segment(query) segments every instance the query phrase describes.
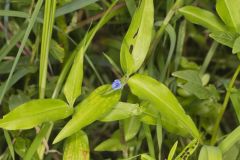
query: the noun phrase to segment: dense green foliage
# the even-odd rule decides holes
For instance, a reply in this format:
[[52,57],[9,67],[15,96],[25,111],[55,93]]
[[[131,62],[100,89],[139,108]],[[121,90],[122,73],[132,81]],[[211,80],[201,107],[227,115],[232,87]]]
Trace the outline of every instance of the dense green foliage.
[[240,55],[240,0],[137,0],[5,0],[0,0],[0,142],[0,160],[21,159],[25,160],[52,159],[76,160],[129,159],[153,160],[157,159],[180,160],[240,160],[239,144],[240,140],[240,95],[238,75],[240,71],[239,59]]

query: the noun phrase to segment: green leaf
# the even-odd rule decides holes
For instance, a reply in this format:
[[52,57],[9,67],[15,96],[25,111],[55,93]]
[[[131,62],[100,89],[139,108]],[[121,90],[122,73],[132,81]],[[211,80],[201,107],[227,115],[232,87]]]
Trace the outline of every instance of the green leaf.
[[215,31],[213,32],[209,35],[209,36],[218,42],[222,44],[231,48],[233,47],[235,41],[238,36],[236,33],[225,31]]
[[209,94],[208,90],[201,85],[197,85],[196,83],[189,82],[183,85],[181,85],[179,86],[188,92],[193,94],[200,99],[207,99],[209,98]]
[[113,109],[102,118],[101,117],[100,121],[107,122],[120,120],[124,119],[141,114],[141,111],[138,104],[134,104],[122,102],[118,102],[120,103],[116,104]]
[[66,3],[66,4],[58,8],[57,8],[56,12],[55,17],[58,17],[64,15],[68,13],[70,13],[77,10],[82,8],[86,6],[96,2],[97,1],[99,0],[86,0],[88,1],[84,0],[73,0],[69,3]]
[[37,100],[33,100],[23,104],[17,107],[13,110],[4,116],[0,121],[0,127],[8,130],[29,129],[44,122],[60,120],[65,118],[72,114],[73,110],[73,109],[69,107],[66,103],[60,100],[54,99],[41,99]]
[[216,5],[216,9],[218,13],[218,14],[225,23],[226,25],[231,27],[235,29],[239,34],[240,32],[240,7],[239,9],[240,0],[218,0]]
[[128,141],[135,137],[139,131],[140,127],[141,127],[141,123],[139,119],[137,119],[139,118],[135,116],[124,120],[123,122],[124,126],[125,140]]
[[144,104],[143,104],[142,108],[143,112],[143,114],[141,114],[141,120],[142,122],[147,124],[150,125],[157,125],[157,120],[159,116],[158,110],[151,104],[148,102]]
[[[194,123],[191,118],[187,115],[182,107],[176,98],[173,94],[166,86],[154,79],[148,76],[137,74],[133,76],[128,80],[128,84],[133,94],[137,95],[138,97],[142,99],[147,100],[152,103],[155,108],[160,112],[161,116],[162,123],[164,128],[171,132],[178,130],[185,134],[190,133],[193,137],[197,138],[201,138],[200,137],[199,133]],[[174,133],[178,133],[180,132],[176,132]]]
[[122,43],[120,56],[121,66],[123,70],[123,71],[129,75],[138,70],[141,66],[144,61],[148,51],[151,41],[153,28],[154,14],[153,0],[142,0],[140,6],[135,12],[128,30],[124,38]]
[[104,85],[100,87],[99,87],[94,91],[85,99],[79,104],[76,106],[76,110],[72,118],[64,127],[60,132],[55,139],[53,143],[56,143],[69,136],[75,133],[79,130],[88,125],[92,123],[107,113],[116,105],[120,98],[121,94],[121,90],[112,91],[111,86],[112,85]]
[[74,59],[74,61],[67,79],[63,89],[63,91],[70,106],[73,106],[75,101],[77,97],[81,95],[82,84],[83,76],[83,65],[84,55],[92,40],[99,29],[106,23],[107,19],[111,17],[111,14],[109,14],[112,8],[117,2],[117,0],[116,1],[112,3],[112,4],[105,13],[104,15],[98,23],[91,31],[86,33],[84,38],[82,42],[78,45],[73,54],[76,55]]
[[223,154],[226,152],[235,144],[240,141],[240,126],[239,126],[236,128],[228,135],[227,136],[218,146],[220,150],[221,150]]
[[83,46],[78,50],[76,54],[77,54],[74,60],[74,62],[71,69],[66,81],[66,82],[63,89],[64,95],[65,95],[67,100],[71,107],[72,106],[73,106],[75,101],[78,96],[80,96],[82,87],[83,73],[83,62],[85,51],[85,47]]
[[225,26],[219,18],[211,12],[197,7],[191,6],[186,6],[180,9],[179,10],[180,13],[185,16],[186,19],[195,24],[201,25],[202,26],[212,31],[225,31],[227,30]]
[[125,0],[126,5],[131,16],[133,16],[135,11],[137,7],[136,8],[136,4],[135,0]]
[[228,152],[223,153],[223,159],[226,160],[238,160],[239,158],[239,152],[240,154],[239,147],[239,142],[237,143],[227,151]]
[[239,37],[234,41],[232,53],[235,53],[233,54],[238,53],[240,52],[240,37]]
[[201,149],[198,160],[222,160],[222,154],[220,150],[219,149],[219,148],[212,146],[208,146],[204,145]]
[[12,159],[15,160],[14,148],[12,142],[11,138],[9,134],[5,129],[4,131],[4,136],[8,145],[8,149],[9,149]]
[[168,156],[168,159],[166,160],[172,160],[174,155],[175,154],[178,143],[178,141],[176,141],[172,147]]
[[193,70],[182,70],[184,71],[179,71],[172,73],[172,75],[179,78],[187,81],[187,82],[183,84],[179,84],[179,87],[183,88],[183,89],[192,94],[193,94],[200,99],[208,99],[209,97],[209,93],[207,89],[202,85],[202,81],[201,80],[198,72]]
[[175,159],[175,160],[179,160],[188,159],[188,157],[192,155],[197,148],[199,144],[199,140],[197,139],[193,139],[183,150]]
[[65,144],[64,149],[63,160],[88,160],[90,159],[89,150],[89,144],[87,134],[82,131],[80,129],[80,131],[71,136],[72,137],[67,138]]
[[97,151],[121,151],[122,149],[122,145],[120,141],[120,134],[119,130],[118,130],[114,132],[111,138],[108,139],[102,142],[98,145],[96,147],[94,150]]
[[194,70],[180,70],[182,71],[177,71],[171,74],[173,75],[173,76],[187,81],[188,82],[197,83],[195,84],[202,85],[202,83],[198,72]]

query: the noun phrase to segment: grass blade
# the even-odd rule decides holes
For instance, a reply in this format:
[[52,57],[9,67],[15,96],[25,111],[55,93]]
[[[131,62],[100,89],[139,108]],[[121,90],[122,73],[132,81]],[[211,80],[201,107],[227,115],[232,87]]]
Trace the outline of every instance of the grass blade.
[[99,0],[97,0],[75,0],[71,1],[71,2],[64,5],[57,9],[56,12],[55,17],[58,17],[64,15],[68,13],[70,13],[86,6],[96,2],[97,1]]
[[32,160],[32,158],[34,154],[37,150],[39,145],[41,144],[44,137],[47,133],[49,128],[51,125],[51,123],[45,123],[42,127],[40,131],[37,135],[29,148],[26,153],[23,159],[24,160]]
[[14,148],[12,143],[11,138],[9,134],[5,129],[4,132],[4,136],[7,142],[10,153],[13,160],[15,160]]
[[54,22],[54,18],[56,5],[56,0],[52,0],[50,1],[46,1],[45,6],[44,16],[43,29],[42,40],[40,57],[40,61],[39,76],[39,96],[40,98],[44,98],[45,94],[46,82],[47,75],[48,59],[50,44],[52,33],[53,26]]
[[25,12],[10,10],[0,10],[0,16],[14,17],[23,18],[29,18],[29,14]]
[[17,43],[21,40],[24,35],[26,31],[27,23],[25,23],[21,29],[17,32],[18,33],[14,35],[9,42],[10,43],[7,43],[1,48],[0,53],[0,63],[4,57],[12,50],[14,46],[16,46]]

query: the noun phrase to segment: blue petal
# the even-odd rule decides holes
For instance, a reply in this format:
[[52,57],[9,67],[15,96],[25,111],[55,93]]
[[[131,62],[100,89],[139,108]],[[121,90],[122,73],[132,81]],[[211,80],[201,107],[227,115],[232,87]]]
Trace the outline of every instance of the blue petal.
[[122,87],[121,81],[118,79],[116,80],[114,80],[112,84],[112,89],[115,90],[121,89]]

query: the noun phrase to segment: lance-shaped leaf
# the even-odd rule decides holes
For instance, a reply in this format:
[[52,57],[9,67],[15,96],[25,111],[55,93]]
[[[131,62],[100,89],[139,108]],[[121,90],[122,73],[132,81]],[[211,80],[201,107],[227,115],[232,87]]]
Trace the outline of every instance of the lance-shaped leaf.
[[219,18],[211,12],[197,7],[191,6],[186,6],[180,9],[179,10],[180,13],[185,16],[186,19],[195,24],[197,24],[207,28],[212,31],[226,31],[226,27],[225,26]]
[[240,0],[218,0],[216,5],[216,9],[218,13],[218,14],[225,23],[228,26],[235,29],[239,34],[240,32],[240,7],[239,9]]
[[183,133],[187,134],[188,133],[192,135],[194,137],[199,138],[199,133],[194,123],[191,118],[187,115],[182,107],[179,103],[175,96],[172,93],[165,85],[150,77],[145,75],[137,74],[133,76],[128,80],[128,83],[133,94],[137,95],[138,97],[142,99],[147,100],[152,103],[155,108],[160,112],[163,125],[164,128],[171,132],[176,131],[175,133]]
[[71,107],[74,103],[76,98],[79,96],[80,96],[81,92],[83,76],[83,60],[85,51],[85,47],[83,45],[78,51],[71,69],[66,82],[63,89],[64,95],[65,95],[67,100]]
[[8,130],[29,129],[44,122],[60,120],[65,118],[69,116],[73,113],[73,109],[68,106],[64,101],[55,99],[40,99],[38,100],[33,100],[23,104],[18,107],[17,107],[6,115],[0,121],[0,127]]
[[151,41],[153,28],[154,14],[153,0],[142,0],[140,6],[135,12],[132,21],[128,30],[123,40],[123,42],[121,48],[120,58],[121,62],[121,66],[125,73],[129,75],[139,69],[146,57]]
[[89,160],[90,158],[89,152],[90,152],[89,148],[89,144],[87,134],[82,131],[80,129],[80,131],[76,133],[68,138],[67,139],[65,143],[64,149],[63,160]]
[[84,55],[87,49],[98,30],[101,28],[112,15],[110,14],[109,13],[114,5],[116,4],[118,0],[112,3],[112,4],[98,23],[90,32],[86,33],[86,34],[82,42],[78,45],[73,54],[76,54],[74,61],[67,79],[63,89],[63,91],[70,106],[74,106],[73,105],[77,97],[81,95],[82,84],[83,76],[83,67]]
[[201,149],[198,159],[199,160],[222,160],[222,154],[219,148],[212,146],[208,146],[204,145]]
[[178,142],[177,140],[172,147],[169,153],[168,158],[167,160],[172,160],[177,148]]
[[116,105],[120,98],[121,92],[121,90],[113,90],[111,89],[111,85],[104,85],[100,87],[99,87],[94,91],[85,99],[82,102],[76,106],[76,110],[72,118],[64,127],[60,132],[55,139],[53,143],[56,143],[80,130],[82,128],[92,123],[97,120],[105,114],[107,113]]

